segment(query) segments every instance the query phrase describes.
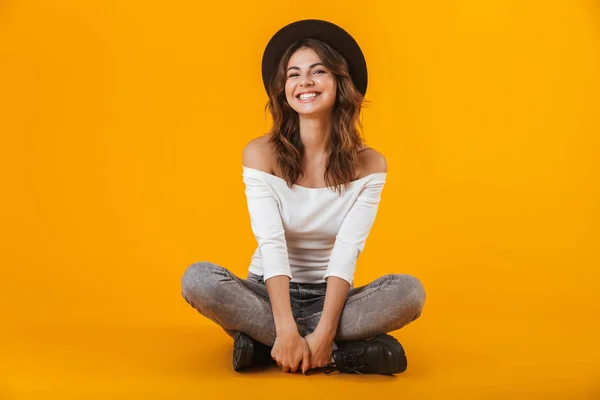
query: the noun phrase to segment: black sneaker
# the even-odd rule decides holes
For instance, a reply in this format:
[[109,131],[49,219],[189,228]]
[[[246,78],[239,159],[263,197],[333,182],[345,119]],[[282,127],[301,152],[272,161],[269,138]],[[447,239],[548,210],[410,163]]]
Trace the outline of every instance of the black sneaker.
[[393,337],[387,334],[383,334],[367,340],[336,342],[338,347],[333,353],[334,363],[328,365],[325,369],[325,373],[328,374],[337,370],[340,372],[364,374],[362,373],[393,374],[404,372],[407,367],[407,361],[404,350],[400,343]]
[[271,356],[271,350],[272,348],[264,344],[253,339],[247,335],[239,331],[234,334],[233,365],[234,370],[238,371],[254,365],[268,365],[275,362],[274,361]]

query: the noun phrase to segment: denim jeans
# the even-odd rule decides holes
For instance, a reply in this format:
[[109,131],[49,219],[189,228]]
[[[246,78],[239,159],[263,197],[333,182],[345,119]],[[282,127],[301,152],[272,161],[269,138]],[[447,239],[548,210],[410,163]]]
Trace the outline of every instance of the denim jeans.
[[[267,345],[272,346],[276,338],[275,326],[266,285],[261,276],[249,273],[246,279],[241,279],[223,267],[210,262],[197,262],[188,267],[182,277],[182,294],[184,299],[201,314],[219,325],[232,337],[235,331],[240,331]],[[421,314],[425,299],[424,287],[417,278],[404,274],[387,274],[364,286],[350,288],[340,319],[334,341],[365,339],[398,329],[418,318]],[[292,313],[301,336],[306,336],[316,328],[322,313],[327,283],[316,284],[296,283],[289,282]]]

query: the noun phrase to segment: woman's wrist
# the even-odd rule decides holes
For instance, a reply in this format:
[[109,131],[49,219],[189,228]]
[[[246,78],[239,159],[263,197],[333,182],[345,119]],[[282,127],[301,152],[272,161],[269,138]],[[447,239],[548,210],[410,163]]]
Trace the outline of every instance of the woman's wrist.
[[319,323],[316,328],[314,332],[315,334],[316,335],[324,339],[330,340],[332,341],[335,337],[337,328],[338,327],[331,324],[323,323]]
[[298,331],[297,326],[292,316],[288,318],[286,318],[276,321],[275,326],[276,324],[276,335],[279,336],[288,334],[293,333],[298,333]]

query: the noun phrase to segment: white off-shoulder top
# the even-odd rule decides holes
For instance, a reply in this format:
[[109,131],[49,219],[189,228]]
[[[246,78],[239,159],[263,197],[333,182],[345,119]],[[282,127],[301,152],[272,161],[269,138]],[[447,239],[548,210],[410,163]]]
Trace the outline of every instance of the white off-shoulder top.
[[262,276],[265,281],[274,276],[285,275],[291,278],[291,282],[306,283],[323,283],[328,276],[337,276],[352,284],[356,267],[356,261],[364,246],[376,216],[382,190],[386,181],[387,172],[374,173],[350,182],[348,189],[339,194],[333,188],[312,188],[295,185],[289,188],[285,180],[269,173],[244,166],[242,173],[252,229],[257,241],[258,246],[252,256],[249,271]]

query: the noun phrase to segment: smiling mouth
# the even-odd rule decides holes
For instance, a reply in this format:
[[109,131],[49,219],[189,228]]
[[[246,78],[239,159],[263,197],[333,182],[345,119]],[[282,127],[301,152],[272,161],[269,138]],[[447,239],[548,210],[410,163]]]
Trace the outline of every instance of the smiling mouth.
[[318,97],[321,93],[317,92],[314,92],[307,96],[305,95],[300,95],[296,96],[297,99],[302,102],[307,102],[312,100]]

